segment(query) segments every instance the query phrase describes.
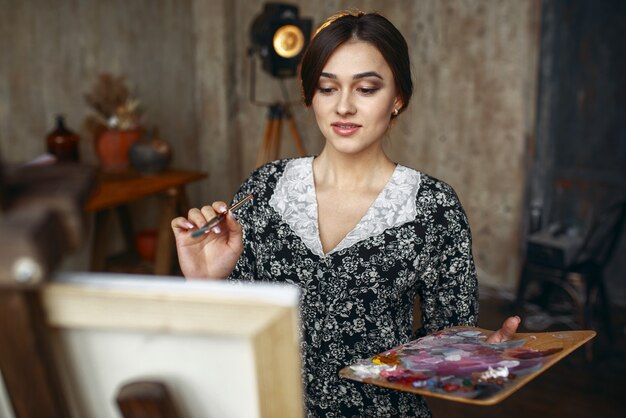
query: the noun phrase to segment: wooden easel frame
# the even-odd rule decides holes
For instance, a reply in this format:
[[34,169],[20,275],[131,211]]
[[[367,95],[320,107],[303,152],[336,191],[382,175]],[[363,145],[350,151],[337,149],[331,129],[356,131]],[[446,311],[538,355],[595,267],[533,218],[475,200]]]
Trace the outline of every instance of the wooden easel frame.
[[290,300],[274,300],[277,287],[254,284],[247,288],[225,282],[190,282],[159,279],[149,276],[134,280],[110,278],[115,275],[91,275],[87,276],[66,275],[42,289],[42,305],[49,325],[62,332],[66,330],[146,331],[151,333],[186,334],[226,337],[238,337],[250,342],[254,358],[256,381],[256,389],[260,417],[302,417],[303,408],[298,337],[298,294],[296,289],[284,289],[280,292],[282,299],[286,290]]
[[[80,244],[79,239],[85,236],[84,208],[95,181],[94,167],[68,166],[24,167],[7,176],[0,165],[0,195],[3,211],[0,215],[0,244],[4,250],[0,255],[0,368],[13,413],[16,418],[72,418],[73,410],[66,392],[67,376],[59,371],[63,364],[59,362],[57,332],[65,327],[112,329],[117,328],[176,331],[192,333],[241,336],[251,340],[255,359],[260,417],[301,417],[303,413],[299,346],[297,338],[297,301],[288,306],[272,303],[264,303],[244,295],[211,297],[211,293],[190,291],[194,284],[180,283],[186,290],[171,291],[172,283],[161,289],[131,288],[120,289],[117,285],[94,286],[94,280],[50,282],[50,278],[65,254]],[[146,406],[168,409],[172,405],[165,396]],[[127,418],[146,416],[131,411]],[[120,408],[128,400],[117,397]]]
[[83,208],[95,181],[95,167],[73,164],[16,167],[10,170],[0,164],[0,196],[2,204],[2,212],[0,216],[0,246],[4,249],[0,253],[0,356],[0,367],[13,411],[17,418],[35,417],[48,418],[60,418],[69,417],[69,409],[53,354],[50,332],[40,298],[40,291],[47,279],[68,252],[78,247],[86,227]]

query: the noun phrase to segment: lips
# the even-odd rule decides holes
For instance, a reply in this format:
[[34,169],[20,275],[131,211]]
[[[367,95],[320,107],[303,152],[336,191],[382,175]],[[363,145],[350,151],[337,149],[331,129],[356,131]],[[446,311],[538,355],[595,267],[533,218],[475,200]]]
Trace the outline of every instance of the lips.
[[331,124],[332,129],[337,135],[344,136],[349,136],[354,134],[360,129],[361,125],[353,123],[347,122],[336,122]]

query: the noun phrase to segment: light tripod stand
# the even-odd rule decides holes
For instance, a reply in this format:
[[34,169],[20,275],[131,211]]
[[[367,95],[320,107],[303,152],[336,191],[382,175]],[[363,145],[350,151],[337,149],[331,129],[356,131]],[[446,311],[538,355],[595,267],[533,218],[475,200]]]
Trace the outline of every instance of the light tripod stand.
[[256,100],[256,63],[254,57],[254,52],[251,48],[249,52],[250,64],[250,80],[249,89],[250,100],[254,105],[267,107],[266,126],[265,126],[263,139],[257,154],[256,167],[260,166],[271,159],[279,159],[281,148],[281,137],[283,121],[286,121],[296,148],[300,156],[306,155],[306,153],[301,136],[296,125],[291,109],[293,103],[289,102],[287,90],[284,81],[284,77],[277,77],[282,91],[283,101],[269,102]]
[[268,105],[267,120],[264,132],[263,141],[258,151],[256,164],[257,168],[270,159],[277,159],[280,157],[281,143],[281,134],[283,121],[286,121],[297,151],[302,156],[306,154],[301,137],[290,109],[289,105],[284,103],[276,103]]

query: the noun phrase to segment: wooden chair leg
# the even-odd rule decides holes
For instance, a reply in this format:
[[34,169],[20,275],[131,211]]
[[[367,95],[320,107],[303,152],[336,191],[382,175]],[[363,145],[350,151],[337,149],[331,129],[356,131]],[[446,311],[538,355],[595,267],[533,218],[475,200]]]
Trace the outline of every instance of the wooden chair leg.
[[157,244],[154,271],[155,275],[168,275],[172,273],[172,263],[174,244],[174,239],[171,227],[171,220],[177,216],[177,209],[179,202],[179,198],[180,190],[176,188],[171,188],[166,194],[163,199],[158,231]]
[[[585,285],[584,317],[583,326],[586,329],[592,329],[597,328],[598,332],[602,332],[607,338],[610,345],[614,342],[610,312],[610,303],[605,289],[603,270],[601,266],[597,265],[587,266],[581,273],[584,279]],[[593,344],[587,344],[586,351],[586,358],[589,362],[593,360]],[[594,324],[594,315],[599,312],[599,323]]]
[[[583,273],[582,276],[584,281],[585,287],[582,325],[583,329],[593,329],[593,304],[594,294],[597,290],[594,281],[593,274]],[[589,341],[591,342],[585,345],[585,360],[588,362],[592,362],[594,356],[593,341]]]
[[122,205],[118,207],[117,206],[116,210],[118,217],[120,223],[121,231],[123,238],[126,252],[132,254],[136,254],[136,250],[134,238],[135,234],[129,205]]
[[106,253],[109,242],[109,231],[111,227],[113,218],[113,214],[111,209],[105,209],[95,213],[94,218],[94,232],[93,245],[91,257],[91,263],[90,267],[91,271],[104,271],[106,266]]
[[598,291],[598,296],[600,305],[602,322],[605,328],[608,339],[610,343],[614,343],[614,338],[611,319],[610,307],[610,301],[607,295],[605,285],[603,272],[601,270],[598,277],[597,287]]
[[587,283],[587,289],[585,297],[585,315],[584,324],[587,329],[593,328],[594,312],[595,308],[599,309],[601,325],[609,341],[613,341],[612,325],[610,315],[610,306],[605,287],[603,273],[601,267],[597,266],[585,274],[585,280]]

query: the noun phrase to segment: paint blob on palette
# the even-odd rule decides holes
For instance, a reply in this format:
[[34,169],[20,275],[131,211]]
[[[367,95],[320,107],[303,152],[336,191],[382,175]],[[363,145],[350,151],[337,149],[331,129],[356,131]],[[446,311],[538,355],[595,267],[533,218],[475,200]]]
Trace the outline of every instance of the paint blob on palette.
[[468,327],[454,327],[418,339],[363,360],[342,369],[339,374],[344,378],[394,389],[468,403],[488,405],[500,402],[558,361],[595,336],[595,331],[570,331],[535,333],[518,333],[514,339],[506,342],[491,344],[485,341],[492,331]]

